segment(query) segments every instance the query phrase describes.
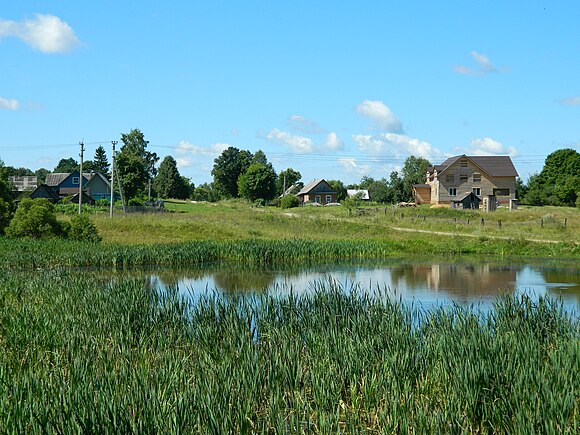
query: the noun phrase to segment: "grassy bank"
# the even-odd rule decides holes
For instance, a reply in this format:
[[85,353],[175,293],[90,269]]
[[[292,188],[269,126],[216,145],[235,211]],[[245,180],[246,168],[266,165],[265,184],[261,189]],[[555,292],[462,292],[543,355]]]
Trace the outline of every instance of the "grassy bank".
[[355,290],[347,292],[331,283],[318,284],[314,296],[228,300],[216,299],[210,295],[195,304],[180,299],[174,291],[159,296],[144,281],[119,279],[113,282],[56,271],[30,273],[10,272],[0,275],[0,428],[9,433],[52,433],[66,428],[71,432],[116,433],[251,433],[339,432],[398,433],[417,432],[577,433],[580,428],[580,373],[580,330],[578,319],[571,319],[547,299],[534,303],[522,296],[500,300],[489,316],[458,308],[429,312],[397,303],[370,298]]

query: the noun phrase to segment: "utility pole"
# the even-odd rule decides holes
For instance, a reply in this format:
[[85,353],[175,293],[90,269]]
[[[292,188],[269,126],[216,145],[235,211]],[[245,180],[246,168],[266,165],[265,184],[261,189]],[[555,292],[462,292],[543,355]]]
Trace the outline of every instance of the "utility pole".
[[282,196],[285,196],[286,190],[286,173],[284,173],[283,184],[283,189]]
[[111,141],[112,145],[112,159],[111,172],[110,193],[110,218],[114,217],[113,216],[114,191],[114,176],[116,167],[115,164],[115,147],[118,142],[119,141]]
[[82,212],[82,195],[83,191],[82,191],[83,169],[83,162],[84,144],[82,140],[80,143],[79,141],[80,149],[80,162],[79,191],[79,195],[78,210],[80,216]]

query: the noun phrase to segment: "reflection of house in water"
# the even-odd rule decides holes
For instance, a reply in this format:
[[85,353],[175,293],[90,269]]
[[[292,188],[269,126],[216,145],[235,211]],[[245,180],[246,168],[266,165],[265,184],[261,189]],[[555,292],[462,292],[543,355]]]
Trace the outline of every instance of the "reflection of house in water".
[[391,274],[395,286],[402,287],[405,283],[408,290],[420,287],[435,291],[442,291],[467,297],[478,296],[495,296],[499,294],[514,291],[515,285],[517,268],[511,266],[488,264],[464,264],[434,263],[432,264],[406,264],[393,267]]

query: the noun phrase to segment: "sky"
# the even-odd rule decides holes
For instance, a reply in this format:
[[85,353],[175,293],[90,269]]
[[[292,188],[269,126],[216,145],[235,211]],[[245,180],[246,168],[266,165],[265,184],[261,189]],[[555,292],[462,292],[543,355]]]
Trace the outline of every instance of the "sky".
[[359,182],[363,176],[388,179],[391,171],[400,170],[407,156],[425,157],[434,165],[453,155],[510,155],[523,181],[540,170],[547,155],[562,147],[580,150],[580,2],[432,1],[201,1],[141,0],[84,2],[19,0],[5,3],[0,9],[0,159],[9,166],[53,169],[61,158],[79,158],[79,141],[85,144],[84,159],[92,159],[97,146],[104,146],[111,161],[111,142],[136,127],[144,133],[150,151],[175,157],[180,173],[198,184],[212,181],[213,160],[227,147],[264,152],[278,172],[290,167],[301,172],[304,183],[319,178],[340,180],[347,184]]

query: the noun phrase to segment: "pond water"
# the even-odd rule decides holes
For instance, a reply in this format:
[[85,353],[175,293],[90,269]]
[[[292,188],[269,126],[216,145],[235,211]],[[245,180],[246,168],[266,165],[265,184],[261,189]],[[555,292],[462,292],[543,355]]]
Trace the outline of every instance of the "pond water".
[[161,270],[148,273],[149,281],[160,290],[176,286],[182,295],[195,298],[206,292],[216,291],[222,294],[253,294],[266,291],[276,294],[286,294],[291,291],[298,295],[314,291],[315,283],[334,281],[340,284],[347,291],[355,286],[361,291],[376,292],[408,302],[416,302],[426,307],[444,304],[479,305],[488,306],[501,294],[520,292],[536,297],[547,295],[561,298],[566,310],[578,313],[580,306],[580,261],[540,261],[532,263],[497,261],[482,262],[478,261],[425,261],[392,260],[384,261],[342,262],[280,268],[249,268],[234,264],[207,264],[203,269]]

